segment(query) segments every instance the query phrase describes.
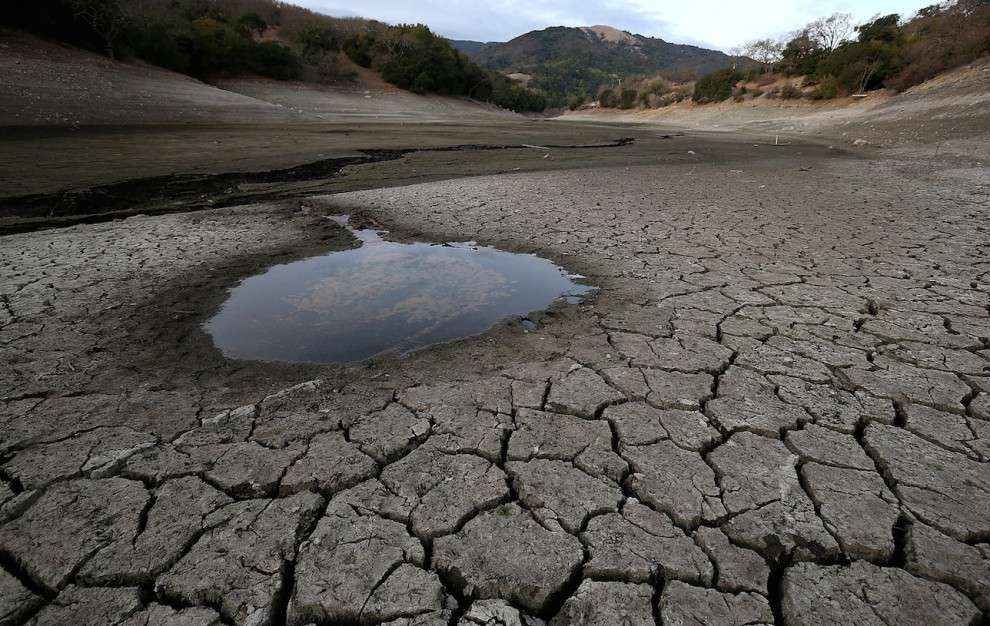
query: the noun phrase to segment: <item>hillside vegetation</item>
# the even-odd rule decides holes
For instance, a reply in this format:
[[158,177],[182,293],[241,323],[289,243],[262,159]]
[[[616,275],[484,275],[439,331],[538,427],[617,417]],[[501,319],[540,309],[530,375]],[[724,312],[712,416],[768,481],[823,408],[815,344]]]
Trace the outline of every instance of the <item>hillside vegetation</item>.
[[[603,108],[661,108],[689,98],[700,104],[733,100],[740,102],[757,98],[794,100],[806,98],[820,100],[843,97],[883,88],[902,91],[930,79],[943,72],[962,66],[990,53],[990,0],[958,0],[928,7],[906,20],[897,14],[881,16],[856,26],[848,15],[838,14],[817,20],[782,41],[760,40],[746,45],[739,51],[747,58],[756,60],[757,66],[732,66],[713,71],[696,80],[681,73],[660,72],[651,76],[624,78],[618,88],[600,87],[597,96],[597,105]],[[588,103],[586,97],[571,100],[570,109],[576,109]]]
[[691,74],[702,74],[718,69],[751,63],[749,60],[694,46],[673,44],[660,39],[636,35],[608,27],[598,26],[586,28],[556,27],[528,33],[506,43],[485,45],[473,56],[474,60],[485,67],[507,73],[522,73],[533,77],[529,85],[545,94],[552,106],[563,106],[577,99],[594,97],[603,86],[616,84],[619,80],[634,75],[648,75],[663,70],[677,70]]
[[14,0],[13,6],[1,14],[7,24],[104,53],[111,58],[137,57],[154,64],[202,79],[255,75],[281,80],[304,80],[322,82],[345,80],[351,76],[344,54],[358,64],[379,71],[385,80],[414,92],[469,97],[517,111],[543,111],[545,99],[497,73],[484,70],[423,25],[394,26],[361,19],[328,17],[278,0]]

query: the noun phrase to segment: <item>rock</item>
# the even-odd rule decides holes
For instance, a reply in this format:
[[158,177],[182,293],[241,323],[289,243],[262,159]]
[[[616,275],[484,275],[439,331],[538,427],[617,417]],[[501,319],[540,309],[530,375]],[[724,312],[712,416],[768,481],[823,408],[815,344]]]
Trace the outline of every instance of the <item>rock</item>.
[[782,610],[786,622],[797,626],[841,623],[884,626],[889,624],[927,626],[966,624],[974,623],[981,617],[978,609],[962,594],[946,585],[917,578],[899,569],[878,567],[858,560],[847,566],[821,566],[809,563],[799,564],[786,570],[782,582]]
[[186,477],[167,482],[157,489],[143,528],[128,541],[118,541],[99,551],[80,570],[79,579],[90,585],[111,585],[148,583],[175,563],[191,540],[208,528],[204,520],[211,517],[211,524],[225,520],[223,514],[213,515],[220,509],[233,502],[231,498],[194,477]]
[[468,610],[459,622],[457,626],[542,626],[544,622],[523,613],[503,600],[478,600],[473,602]]
[[314,437],[303,455],[290,466],[281,481],[280,492],[284,495],[307,491],[317,492],[330,496],[374,477],[378,472],[378,466],[372,458],[361,452],[357,444],[347,442],[341,432],[329,432]]
[[645,584],[634,584],[618,582],[599,582],[584,580],[574,595],[567,599],[557,616],[550,622],[550,626],[611,626],[619,623],[625,626],[654,626],[652,606],[653,587]]
[[713,574],[712,563],[691,539],[665,516],[633,500],[629,500],[623,508],[622,513],[612,513],[592,519],[580,537],[588,549],[590,560],[584,567],[585,577],[641,583],[656,581],[661,574],[664,579],[676,579],[702,584],[710,584]]
[[552,383],[547,400],[547,407],[552,411],[560,413],[570,414],[589,419],[597,416],[599,411],[609,405],[624,400],[624,396],[610,386],[595,372],[586,368],[578,368],[569,373],[560,380]]
[[552,520],[571,533],[577,533],[589,517],[616,510],[623,499],[621,489],[614,482],[594,478],[566,462],[539,459],[528,462],[511,462],[506,465],[506,470],[519,497],[520,502],[545,524]]
[[757,552],[733,545],[722,531],[716,528],[702,527],[695,532],[696,541],[716,566],[718,572],[717,589],[732,593],[751,592],[767,595],[767,584],[771,570],[765,561]]
[[490,509],[510,497],[505,473],[490,462],[477,456],[440,452],[428,443],[384,469],[380,479],[390,492],[405,500],[412,509],[410,520],[414,534],[424,539],[454,532],[468,519],[479,511]]
[[810,463],[800,469],[805,478],[809,495],[818,508],[820,516],[838,541],[844,553],[853,558],[867,559],[876,562],[886,562],[892,557],[895,549],[892,530],[899,517],[899,502],[886,486],[882,478],[873,470],[855,470]]
[[[166,573],[158,578],[155,587],[156,591],[185,605],[216,604],[227,618],[239,623],[267,624],[272,616],[272,610],[281,600],[282,580],[290,564],[296,560],[296,546],[313,523],[324,502],[319,495],[304,493],[276,500],[253,500],[234,503],[218,513],[226,520],[203,534],[186,554]],[[218,514],[207,517],[206,523],[210,527]]]
[[633,473],[627,478],[627,486],[640,500],[669,515],[679,524],[695,527],[704,521],[715,521],[726,514],[715,474],[698,453],[681,449],[670,440],[647,446],[622,446],[621,453],[629,462]]
[[990,507],[990,477],[985,464],[972,461],[964,455],[946,450],[900,428],[871,424],[864,433],[864,445],[873,457],[878,459],[882,469],[896,484],[897,493],[905,507],[920,520],[961,541],[977,540],[990,532],[990,518],[985,514]]
[[24,514],[5,525],[0,536],[0,551],[10,554],[31,577],[50,590],[59,590],[81,566],[97,551],[119,542],[131,543],[138,529],[141,513],[150,497],[141,483],[118,478],[101,480],[81,479],[58,483],[50,487]]
[[438,538],[434,543],[434,567],[445,577],[464,587],[464,594],[482,599],[501,598],[534,613],[543,613],[549,599],[563,589],[579,570],[584,553],[577,538],[562,531],[552,532],[537,524],[526,511],[514,505],[503,505],[494,511],[480,514],[455,535]]
[[731,594],[690,586],[678,581],[673,581],[664,586],[659,605],[660,618],[665,626],[746,626],[750,625],[773,624],[774,618],[768,601],[761,595],[750,593]]
[[778,551],[792,552],[797,559],[821,558],[837,553],[839,547],[816,514],[812,502],[802,489],[795,466],[798,459],[780,441],[748,433],[739,433],[709,454],[708,458],[718,475],[726,510],[733,516],[722,528],[734,543],[757,550],[764,556],[773,556]]

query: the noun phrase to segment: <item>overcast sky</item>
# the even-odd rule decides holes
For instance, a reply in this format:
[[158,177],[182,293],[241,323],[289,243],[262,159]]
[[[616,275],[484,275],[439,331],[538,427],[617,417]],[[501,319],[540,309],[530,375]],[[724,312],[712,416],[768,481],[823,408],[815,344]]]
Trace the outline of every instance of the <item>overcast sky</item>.
[[745,41],[763,37],[781,35],[797,29],[813,19],[839,11],[852,13],[861,21],[879,13],[899,13],[907,15],[937,0],[742,0],[717,2],[710,0],[368,0],[295,0],[297,3],[330,15],[359,15],[388,22],[422,22],[448,38],[484,41],[505,41],[529,31],[560,25],[566,26],[609,25],[638,34],[659,37],[677,43],[692,43],[726,50]]

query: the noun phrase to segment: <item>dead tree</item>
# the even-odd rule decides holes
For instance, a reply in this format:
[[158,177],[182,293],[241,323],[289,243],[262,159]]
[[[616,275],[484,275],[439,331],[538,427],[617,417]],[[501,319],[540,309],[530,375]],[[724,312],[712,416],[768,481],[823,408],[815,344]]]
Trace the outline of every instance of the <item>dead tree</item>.
[[92,28],[94,32],[102,38],[107,55],[111,60],[115,60],[115,43],[122,32],[126,23],[126,19],[118,0],[70,0],[69,4],[76,15],[79,18]]

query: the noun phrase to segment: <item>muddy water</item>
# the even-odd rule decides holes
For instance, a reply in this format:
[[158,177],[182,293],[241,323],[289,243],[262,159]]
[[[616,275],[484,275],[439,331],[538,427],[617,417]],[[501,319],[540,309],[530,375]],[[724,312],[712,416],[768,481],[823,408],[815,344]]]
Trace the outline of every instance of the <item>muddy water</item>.
[[574,282],[576,278],[549,261],[532,255],[511,253],[469,243],[432,244],[388,242],[374,231],[353,231],[362,243],[361,247],[276,266],[262,274],[247,279],[231,291],[229,299],[204,327],[224,354],[230,358],[288,362],[331,363],[353,362],[390,352],[405,353],[428,346],[480,334],[507,316],[520,316],[546,308],[559,299],[575,302],[594,288]]

